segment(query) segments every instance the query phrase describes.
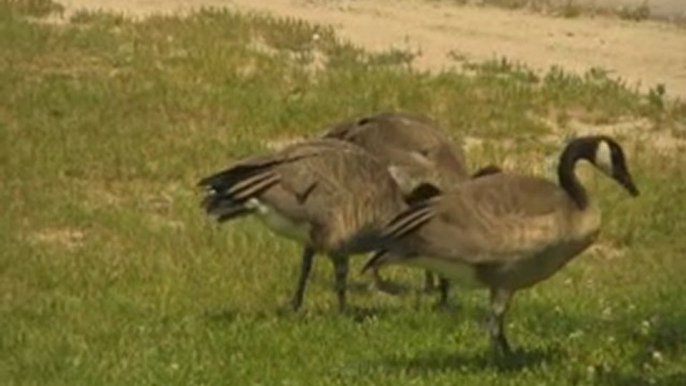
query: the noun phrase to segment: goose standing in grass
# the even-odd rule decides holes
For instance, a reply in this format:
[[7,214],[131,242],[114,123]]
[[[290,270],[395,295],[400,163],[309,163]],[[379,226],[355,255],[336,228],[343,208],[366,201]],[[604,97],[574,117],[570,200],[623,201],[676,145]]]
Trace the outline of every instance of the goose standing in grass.
[[320,139],[292,145],[274,154],[249,158],[239,161],[222,171],[201,180],[198,184],[207,190],[203,205],[207,213],[222,222],[253,214],[275,232],[304,244],[301,270],[296,291],[292,299],[292,307],[297,310],[301,305],[314,254],[323,253],[330,257],[334,265],[336,290],[340,310],[346,307],[345,291],[349,255],[370,252],[384,224],[406,207],[402,194],[384,164],[363,149],[347,142],[333,139]]
[[[423,115],[400,112],[383,112],[349,120],[336,125],[324,134],[324,138],[334,138],[353,143],[367,150],[388,166],[389,171],[400,187],[407,201],[414,201],[428,198],[443,190],[469,179],[464,153],[461,147],[451,141],[445,131],[434,121]],[[441,294],[438,305],[446,305],[448,296],[448,285],[444,279],[439,279],[438,287]],[[427,270],[425,281],[425,291],[433,291],[436,287],[434,275]],[[375,283],[382,288],[387,288],[376,271],[374,271]]]
[[545,179],[506,173],[499,173],[472,180],[447,193],[414,205],[398,215],[388,224],[383,233],[384,249],[375,254],[364,269],[399,263],[430,269],[457,281],[467,281],[490,290],[490,313],[488,327],[494,352],[498,357],[512,353],[503,329],[503,318],[514,293],[549,278],[594,242],[600,230],[601,218],[598,209],[590,202],[586,191],[577,178],[574,168],[579,160],[586,160],[624,187],[633,197],[639,194],[628,171],[623,150],[614,140],[606,136],[588,136],[575,139],[568,144],[561,155],[558,168],[559,186]]

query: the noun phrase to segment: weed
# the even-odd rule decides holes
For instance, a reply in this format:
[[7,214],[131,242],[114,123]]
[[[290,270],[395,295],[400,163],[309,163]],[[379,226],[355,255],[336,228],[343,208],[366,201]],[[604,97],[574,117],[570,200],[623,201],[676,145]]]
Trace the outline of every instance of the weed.
[[579,16],[583,13],[581,7],[576,4],[573,0],[567,0],[561,8],[559,12],[562,17],[567,18],[574,18]]
[[626,6],[620,7],[617,12],[620,18],[627,20],[636,21],[640,21],[645,20],[649,18],[651,14],[647,1],[642,4],[634,7],[630,6]]
[[54,13],[59,13],[63,12],[64,8],[62,5],[51,0],[0,0],[0,6],[6,10],[11,10],[12,12],[16,12],[22,15],[36,17],[44,17]]
[[[468,5],[495,7],[513,10],[525,10],[549,15],[553,15],[565,18],[575,18],[581,16],[588,16],[601,15],[615,17],[626,20],[639,21],[650,19],[651,15],[650,7],[647,0],[640,5],[628,6],[614,7],[597,2],[592,2],[580,0],[505,0],[450,0],[450,3],[463,6]],[[672,18],[665,18],[665,20],[673,22],[674,26],[682,26],[685,18],[676,16]],[[430,0],[433,1],[447,1],[445,0]]]

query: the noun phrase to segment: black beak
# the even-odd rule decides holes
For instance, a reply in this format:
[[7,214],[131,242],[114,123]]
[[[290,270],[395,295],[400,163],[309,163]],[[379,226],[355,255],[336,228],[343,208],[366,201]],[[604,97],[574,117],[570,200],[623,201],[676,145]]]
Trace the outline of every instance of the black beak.
[[633,181],[631,177],[628,173],[625,173],[620,175],[616,178],[619,183],[631,194],[631,196],[635,197],[639,195],[639,192]]

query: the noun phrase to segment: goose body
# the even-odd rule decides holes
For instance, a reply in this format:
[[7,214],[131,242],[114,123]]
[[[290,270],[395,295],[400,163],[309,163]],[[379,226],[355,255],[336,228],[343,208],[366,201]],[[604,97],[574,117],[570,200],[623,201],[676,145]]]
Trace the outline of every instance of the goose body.
[[[375,114],[351,119],[336,125],[324,134],[323,138],[335,138],[355,144],[368,151],[385,164],[408,201],[413,201],[431,196],[439,191],[448,189],[470,178],[467,169],[464,153],[460,145],[452,142],[444,129],[435,121],[423,115],[401,112],[382,112]],[[448,290],[447,283],[440,281],[441,298],[438,305],[447,304]],[[435,289],[435,281],[431,272],[426,272],[425,287],[429,291]],[[375,273],[377,285],[383,287],[383,280]],[[484,168],[485,173],[492,173],[494,169]]]
[[617,181],[633,195],[639,194],[629,174],[621,147],[609,137],[581,137],[568,144],[561,156],[558,170],[559,186],[545,179],[506,173],[491,174],[465,183],[448,192],[416,204],[396,216],[386,227],[383,233],[385,247],[370,260],[365,268],[382,266],[388,264],[406,264],[433,270],[458,281],[467,279],[474,285],[490,289],[492,314],[489,324],[494,350],[507,354],[510,350],[502,328],[502,318],[514,292],[531,286],[550,277],[593,243],[599,234],[601,223],[600,212],[590,201],[585,190],[574,175],[574,168],[578,160],[587,160]]
[[[426,207],[420,217],[412,218],[412,222],[396,224],[396,233],[411,231],[410,227],[416,227],[411,236],[397,241],[406,255],[410,251],[420,251],[424,257],[405,259],[403,255],[388,257],[414,265],[451,265],[471,267],[483,287],[497,284],[511,289],[523,288],[543,279],[563,266],[569,258],[590,245],[597,237],[600,227],[600,213],[593,205],[579,211],[574,202],[556,185],[545,180],[506,173],[499,174],[478,179],[458,187],[425,203]],[[452,277],[450,269],[434,269],[459,282],[460,277]]]
[[422,183],[429,183],[442,190],[469,179],[464,153],[460,145],[452,142],[446,132],[438,123],[423,115],[400,112],[383,112],[363,117],[352,119],[334,126],[324,134],[324,138],[334,138],[353,143],[370,152],[388,166],[390,172],[404,193],[408,194]]
[[324,253],[332,258],[336,271],[336,283],[340,307],[345,306],[345,283],[349,254],[369,252],[383,225],[396,213],[405,207],[402,194],[384,165],[361,148],[343,141],[331,139],[321,139],[293,145],[277,153],[241,160],[221,171],[201,180],[199,184],[207,190],[203,204],[207,213],[221,221],[225,221],[248,215],[255,215],[269,228],[276,233],[302,243],[304,247],[301,275],[293,302],[295,309],[301,304],[307,277],[311,267],[312,256],[316,253]]

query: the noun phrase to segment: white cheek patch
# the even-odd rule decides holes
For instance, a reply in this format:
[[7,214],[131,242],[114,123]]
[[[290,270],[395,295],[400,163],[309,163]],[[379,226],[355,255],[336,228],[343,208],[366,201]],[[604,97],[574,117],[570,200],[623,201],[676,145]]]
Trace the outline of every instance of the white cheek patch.
[[594,162],[596,166],[606,174],[611,176],[613,173],[613,166],[612,161],[611,150],[609,144],[605,141],[601,141],[596,148],[596,152]]

